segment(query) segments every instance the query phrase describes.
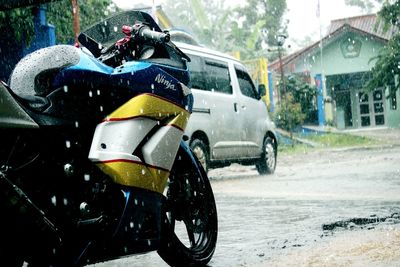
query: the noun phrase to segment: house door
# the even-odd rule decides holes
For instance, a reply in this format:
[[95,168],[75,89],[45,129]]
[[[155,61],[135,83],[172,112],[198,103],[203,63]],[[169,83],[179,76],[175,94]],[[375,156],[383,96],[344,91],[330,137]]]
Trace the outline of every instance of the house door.
[[358,104],[361,127],[380,126],[385,125],[385,117],[384,102],[383,89],[377,89],[372,92],[366,92],[358,91],[358,98],[359,106]]

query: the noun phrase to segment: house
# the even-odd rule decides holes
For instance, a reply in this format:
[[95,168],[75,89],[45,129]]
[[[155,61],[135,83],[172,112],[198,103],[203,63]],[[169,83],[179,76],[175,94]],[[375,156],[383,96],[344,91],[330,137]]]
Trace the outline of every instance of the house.
[[[398,91],[392,95],[389,88],[376,88],[373,92],[366,90],[365,85],[371,74],[371,69],[376,62],[374,58],[395,32],[394,26],[385,32],[382,25],[378,22],[376,14],[365,15],[335,20],[331,21],[327,35],[317,42],[296,52],[282,58],[282,64],[285,75],[302,75],[308,76],[310,80],[316,84],[319,91],[318,102],[318,120],[320,125],[333,124],[339,129],[348,129],[368,127],[389,127],[400,128],[400,112],[397,102],[400,96]],[[276,75],[280,75],[280,67],[279,60],[270,64],[270,70]]]

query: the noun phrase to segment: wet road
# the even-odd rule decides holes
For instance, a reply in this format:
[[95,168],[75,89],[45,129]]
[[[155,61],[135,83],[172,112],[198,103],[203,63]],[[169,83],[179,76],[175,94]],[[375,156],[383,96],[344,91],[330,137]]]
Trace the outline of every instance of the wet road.
[[[219,219],[219,232],[217,248],[209,266],[362,266],[400,266],[400,225],[395,213],[400,213],[400,146],[386,148],[318,151],[305,154],[280,156],[275,174],[267,176],[259,176],[254,168],[235,165],[228,168],[213,170],[209,173],[216,199]],[[101,266],[167,266],[154,251],[146,254],[96,265]],[[383,222],[357,226],[359,222],[371,221],[372,219]]]

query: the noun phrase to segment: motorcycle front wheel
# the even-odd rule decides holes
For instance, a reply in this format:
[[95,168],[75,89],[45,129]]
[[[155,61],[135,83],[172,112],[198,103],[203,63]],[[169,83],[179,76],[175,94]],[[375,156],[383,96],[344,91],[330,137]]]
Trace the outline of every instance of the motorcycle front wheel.
[[162,229],[161,243],[158,252],[165,262],[172,266],[204,266],[210,261],[216,246],[218,225],[217,220],[217,213],[215,201],[212,189],[206,173],[202,167],[196,169],[192,168],[188,171],[183,171],[188,169],[188,164],[185,167],[173,168],[185,173],[171,173],[169,184],[166,194],[165,214]]

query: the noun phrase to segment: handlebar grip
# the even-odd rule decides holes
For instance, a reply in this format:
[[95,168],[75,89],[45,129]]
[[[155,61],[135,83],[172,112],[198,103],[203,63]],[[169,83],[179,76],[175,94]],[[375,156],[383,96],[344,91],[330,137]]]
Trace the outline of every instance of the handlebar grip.
[[154,31],[147,27],[141,27],[138,34],[139,38],[140,38],[144,40],[151,40],[160,43],[166,43],[170,41],[170,37],[169,33]]

